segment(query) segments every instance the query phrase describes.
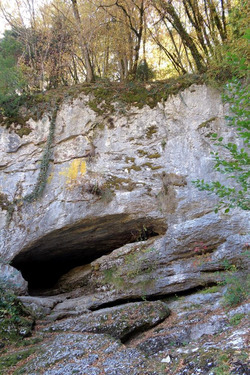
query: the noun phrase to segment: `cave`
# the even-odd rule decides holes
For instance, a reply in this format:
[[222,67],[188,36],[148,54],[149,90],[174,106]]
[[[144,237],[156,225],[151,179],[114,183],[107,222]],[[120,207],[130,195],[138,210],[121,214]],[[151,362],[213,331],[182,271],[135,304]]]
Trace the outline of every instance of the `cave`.
[[151,237],[165,233],[166,229],[166,225],[165,220],[157,218],[146,217],[134,218],[127,214],[117,214],[87,219],[88,218],[48,233],[34,242],[28,247],[23,248],[20,253],[16,255],[12,261],[11,265],[20,270],[24,278],[28,281],[29,287],[29,293],[32,295],[38,295],[39,291],[51,288],[57,282],[58,278],[73,268],[81,265],[88,264],[94,260],[126,244],[145,240]]

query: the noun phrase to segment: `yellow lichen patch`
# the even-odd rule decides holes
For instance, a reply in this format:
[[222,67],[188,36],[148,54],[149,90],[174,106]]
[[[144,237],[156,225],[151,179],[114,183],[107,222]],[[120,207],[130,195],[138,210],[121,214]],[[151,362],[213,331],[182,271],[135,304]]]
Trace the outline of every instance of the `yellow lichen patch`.
[[49,184],[50,184],[53,178],[54,174],[52,171],[48,177],[47,182]]
[[86,173],[86,162],[85,161],[81,161],[80,166],[80,173],[81,175],[85,175]]
[[61,175],[65,176],[67,179],[66,183],[70,183],[76,180],[77,180],[77,178],[82,176],[86,174],[86,162],[80,158],[76,159],[74,159],[70,164],[68,168],[66,168],[59,173]]

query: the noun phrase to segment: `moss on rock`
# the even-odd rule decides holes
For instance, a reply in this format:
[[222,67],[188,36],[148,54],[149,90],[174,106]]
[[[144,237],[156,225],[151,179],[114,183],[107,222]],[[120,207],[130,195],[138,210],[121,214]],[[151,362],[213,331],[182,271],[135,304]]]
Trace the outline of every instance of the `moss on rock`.
[[36,348],[32,348],[34,347],[28,349],[20,351],[16,351],[15,353],[10,354],[0,357],[0,374],[6,374],[9,368],[16,366],[19,362],[31,356],[36,350]]
[[21,339],[30,335],[32,331],[34,323],[34,320],[29,314],[22,304],[17,298],[10,290],[6,289],[6,285],[2,282],[0,285],[0,341],[4,346],[5,343],[14,342],[21,340]]
[[71,101],[83,94],[89,96],[88,106],[99,115],[105,115],[113,113],[115,110],[113,103],[118,103],[124,110],[126,114],[126,109],[132,106],[140,108],[147,105],[153,108],[161,101],[166,101],[170,95],[174,95],[195,83],[200,84],[204,83],[204,76],[196,75],[186,75],[178,78],[172,78],[167,80],[148,83],[138,82],[125,82],[121,83],[97,82],[92,84],[86,83],[75,85],[70,87],[64,86],[41,93],[42,92],[27,95],[15,96],[8,97],[8,101],[2,104],[1,113],[2,111],[1,125],[8,127],[12,124],[20,124],[21,128],[14,130],[21,136],[26,135],[31,131],[27,125],[27,121],[32,117],[36,121],[42,117],[45,112],[51,112],[54,107],[54,103],[60,104],[65,101]]
[[161,154],[157,152],[152,154],[151,154],[147,156],[149,159],[154,159],[162,157],[161,156]]

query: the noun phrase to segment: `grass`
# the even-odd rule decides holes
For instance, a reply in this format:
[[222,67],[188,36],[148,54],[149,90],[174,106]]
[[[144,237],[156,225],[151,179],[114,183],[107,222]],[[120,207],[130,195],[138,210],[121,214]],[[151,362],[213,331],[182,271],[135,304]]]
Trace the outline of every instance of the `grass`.
[[234,326],[237,326],[245,316],[245,314],[243,313],[237,313],[231,317],[229,321],[230,324]]
[[249,274],[244,280],[240,278],[237,274],[229,273],[228,274],[225,278],[225,282],[224,282],[227,286],[227,290],[225,294],[224,295],[224,305],[227,307],[232,307],[236,306],[245,300],[249,297],[250,283],[250,279]]
[[0,373],[3,374],[4,374],[6,369],[15,366],[19,362],[27,358],[36,351],[36,348],[33,347],[26,350],[21,351],[13,353],[14,354],[5,355],[2,357],[0,357]]
[[206,294],[215,293],[219,292],[220,288],[219,286],[215,285],[216,286],[209,287],[205,289],[200,292],[202,294]]

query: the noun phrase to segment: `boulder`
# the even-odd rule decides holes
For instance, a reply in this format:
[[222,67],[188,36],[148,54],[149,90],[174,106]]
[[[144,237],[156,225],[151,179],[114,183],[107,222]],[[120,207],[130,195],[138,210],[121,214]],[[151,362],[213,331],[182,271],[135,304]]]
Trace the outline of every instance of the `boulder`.
[[4,264],[0,263],[0,287],[3,287],[4,289],[8,289],[10,290],[17,295],[24,295],[28,293],[28,283],[22,276],[21,272],[20,272],[16,269],[8,264]]
[[69,318],[49,325],[49,331],[56,331],[87,332],[100,333],[107,333],[114,337],[125,341],[135,333],[142,332],[158,324],[170,315],[170,311],[164,303],[159,301],[157,302],[144,302],[130,303],[103,309],[90,313],[78,316],[74,318]]

